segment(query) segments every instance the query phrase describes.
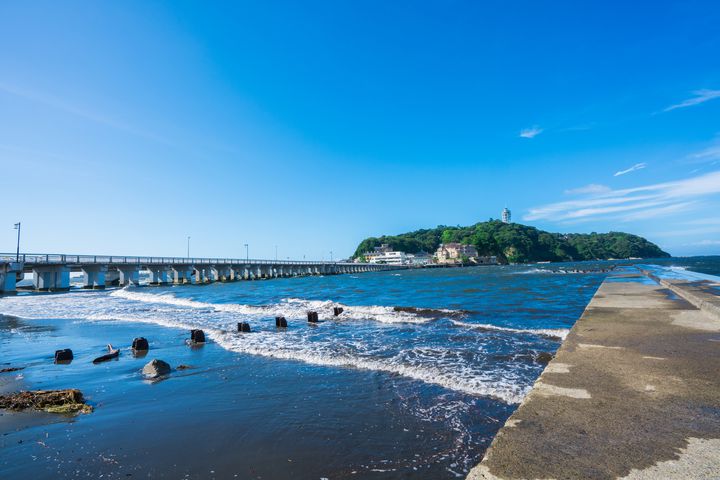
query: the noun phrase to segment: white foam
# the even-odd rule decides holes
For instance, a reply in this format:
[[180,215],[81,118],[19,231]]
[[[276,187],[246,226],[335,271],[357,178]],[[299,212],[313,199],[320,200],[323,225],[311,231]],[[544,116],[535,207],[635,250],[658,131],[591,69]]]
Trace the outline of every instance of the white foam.
[[454,325],[477,329],[501,331],[515,333],[525,333],[549,337],[559,338],[564,340],[569,333],[569,329],[526,329],[506,327],[490,324],[483,324],[451,320]]
[[[411,313],[394,311],[392,307],[376,306],[349,306],[327,301],[288,298],[272,305],[215,304],[177,297],[170,293],[148,293],[130,289],[119,289],[112,291],[77,291],[55,295],[21,295],[0,299],[0,312],[25,318],[36,319],[56,318],[83,321],[111,321],[147,323],[186,330],[202,327],[210,338],[225,349],[240,353],[334,367],[348,367],[394,374],[468,394],[493,397],[508,403],[519,403],[530,388],[523,371],[532,367],[516,364],[512,366],[488,363],[482,351],[483,337],[479,334],[472,344],[437,345],[432,332],[423,325],[431,320]],[[306,310],[315,310],[332,319],[331,306],[341,306],[345,309],[338,321],[329,321],[310,327],[306,321]],[[388,337],[383,333],[393,325],[383,326],[379,324],[406,324],[415,331],[411,337]],[[285,315],[291,325],[286,331],[276,332],[272,316]],[[239,320],[251,320],[253,332],[249,334],[235,334],[236,325]],[[354,321],[352,326],[345,326],[346,320]]]

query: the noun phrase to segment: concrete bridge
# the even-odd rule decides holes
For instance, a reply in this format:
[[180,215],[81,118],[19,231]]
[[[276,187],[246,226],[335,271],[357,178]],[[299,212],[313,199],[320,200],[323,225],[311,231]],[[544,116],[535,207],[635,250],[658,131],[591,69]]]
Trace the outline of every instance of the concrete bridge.
[[83,272],[83,288],[102,289],[108,286],[140,285],[140,271],[149,272],[150,285],[183,284],[202,284],[206,283],[316,275],[330,275],[399,269],[404,267],[377,264],[333,262],[212,258],[147,257],[127,256],[47,254],[24,254],[17,258],[15,254],[0,254],[0,293],[12,293],[16,291],[16,283],[24,279],[25,273],[32,273],[34,289],[40,291],[61,291],[70,289],[70,272]]

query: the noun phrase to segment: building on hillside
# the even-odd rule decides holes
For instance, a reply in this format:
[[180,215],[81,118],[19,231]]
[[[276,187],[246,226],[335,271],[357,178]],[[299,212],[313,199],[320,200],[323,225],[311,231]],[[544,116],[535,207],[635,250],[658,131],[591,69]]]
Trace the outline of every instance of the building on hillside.
[[441,244],[435,253],[436,263],[441,264],[460,264],[465,259],[472,261],[478,257],[477,249],[474,246],[457,243],[449,243],[445,244]]
[[364,256],[367,262],[372,263],[379,263],[374,260],[382,256],[386,253],[392,252],[392,248],[387,244],[382,244],[378,247],[374,247],[372,252],[365,252]]
[[406,257],[407,264],[411,266],[424,266],[432,263],[432,256],[425,252],[419,252],[415,254],[407,254]]
[[404,252],[398,251],[385,251],[383,252],[377,252],[369,253],[365,254],[366,260],[370,263],[384,264],[393,265],[405,265],[407,262],[407,256]]
[[506,207],[505,207],[502,212],[502,222],[505,223],[510,223],[511,221],[511,211]]

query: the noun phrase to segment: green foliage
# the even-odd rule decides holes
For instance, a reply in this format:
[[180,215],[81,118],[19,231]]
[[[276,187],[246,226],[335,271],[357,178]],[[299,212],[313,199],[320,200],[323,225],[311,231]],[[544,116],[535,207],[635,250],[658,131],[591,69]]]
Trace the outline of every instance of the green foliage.
[[394,236],[371,237],[362,241],[356,250],[354,257],[358,257],[385,243],[389,244],[393,250],[399,250],[407,253],[434,252],[441,243],[457,242],[474,245],[481,256],[494,255],[504,262],[517,263],[541,261],[564,261],[638,257],[643,258],[658,258],[670,256],[656,245],[639,236],[620,232],[580,234],[562,234],[546,232],[536,228],[515,223],[506,224],[498,220],[492,220],[467,227],[454,227],[440,226],[434,229],[425,229]]

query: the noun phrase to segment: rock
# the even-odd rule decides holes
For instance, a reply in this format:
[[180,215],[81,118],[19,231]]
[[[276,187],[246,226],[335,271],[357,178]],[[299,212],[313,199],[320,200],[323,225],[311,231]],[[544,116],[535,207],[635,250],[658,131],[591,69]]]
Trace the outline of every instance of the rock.
[[198,329],[194,329],[192,330],[191,331],[191,343],[205,343],[205,336],[203,330]]
[[278,316],[277,318],[276,316],[276,327],[279,328],[285,328],[288,326],[287,323],[286,318],[282,316]]
[[119,349],[115,349],[109,344],[107,345],[108,353],[94,359],[93,362],[95,364],[101,363],[113,359],[118,358],[120,353]]
[[149,350],[149,344],[147,340],[143,337],[138,337],[133,340],[132,347],[132,349],[136,351],[145,351]]
[[334,307],[333,310],[334,316],[338,316],[343,313],[344,309],[341,307]]
[[313,323],[318,323],[318,313],[313,311],[307,312],[308,322]]
[[238,332],[248,332],[248,334],[251,330],[250,326],[248,322],[239,322],[237,325]]
[[181,364],[176,367],[176,370],[182,371],[181,370],[193,369],[194,367],[189,365]]
[[554,355],[550,353],[546,352],[540,352],[535,358],[535,362],[542,364],[546,364],[550,362],[554,357]]
[[27,391],[6,395],[0,395],[0,408],[4,408],[17,411],[31,408],[39,410],[43,410],[52,413],[62,413],[67,414],[88,413],[92,412],[92,407],[86,404],[82,394],[78,389],[67,389],[65,390],[49,390]]
[[171,370],[171,368],[169,364],[161,360],[153,359],[143,367],[142,372],[145,377],[152,378],[157,378],[157,377],[169,374]]
[[71,349],[61,349],[63,350],[59,350],[55,351],[55,361],[56,363],[63,362],[69,362],[73,360],[73,353]]

